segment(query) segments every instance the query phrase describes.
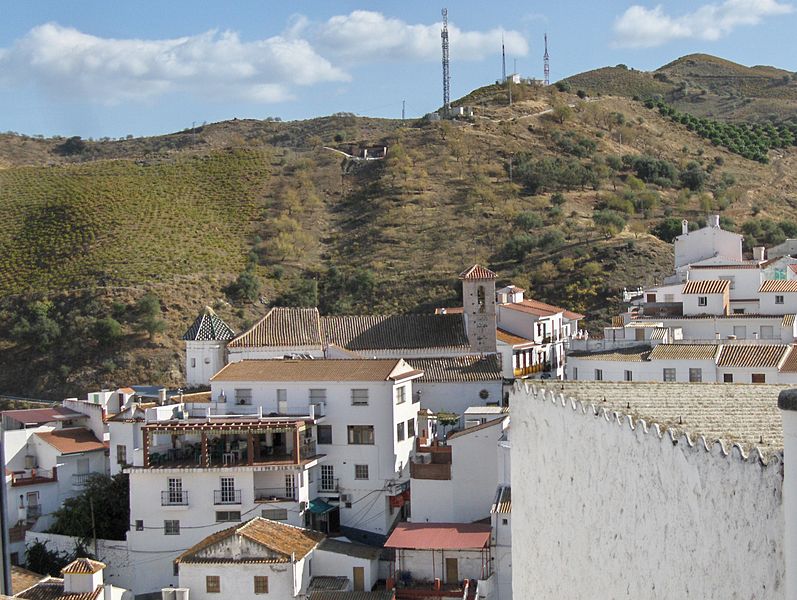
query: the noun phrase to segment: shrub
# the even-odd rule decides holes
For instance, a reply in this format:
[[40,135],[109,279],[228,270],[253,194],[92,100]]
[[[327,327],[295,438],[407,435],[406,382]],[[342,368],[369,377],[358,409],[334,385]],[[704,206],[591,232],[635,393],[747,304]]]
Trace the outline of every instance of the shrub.
[[255,302],[258,298],[261,287],[260,281],[251,267],[240,273],[236,280],[223,289],[226,295],[233,301],[242,302],[244,301]]
[[528,234],[524,233],[515,236],[511,238],[506,242],[502,251],[503,255],[507,258],[514,259],[519,261],[524,259],[527,254],[535,247],[535,238]]
[[697,162],[692,161],[687,165],[686,169],[681,172],[680,177],[680,181],[682,186],[687,188],[692,191],[698,191],[702,189],[706,179],[706,173]]
[[532,230],[542,228],[543,223],[538,213],[530,211],[524,211],[516,216],[514,220],[515,225],[520,228],[526,230]]
[[615,211],[608,209],[594,211],[593,220],[597,227],[606,233],[611,235],[615,235],[624,229],[626,222],[625,216]]

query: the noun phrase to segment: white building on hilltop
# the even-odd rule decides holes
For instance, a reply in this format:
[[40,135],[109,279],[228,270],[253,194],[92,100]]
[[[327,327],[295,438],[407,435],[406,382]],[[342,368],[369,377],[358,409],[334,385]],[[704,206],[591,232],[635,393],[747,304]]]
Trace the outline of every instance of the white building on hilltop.
[[561,598],[563,589],[572,600],[627,597],[642,598],[760,598],[792,600],[797,597],[797,507],[793,506],[797,492],[797,471],[791,463],[797,448],[797,401],[781,398],[781,412],[778,407],[779,386],[559,382],[549,386],[517,386],[511,400],[513,408],[512,468],[513,522],[513,562],[524,567],[513,569],[513,593],[515,598]]

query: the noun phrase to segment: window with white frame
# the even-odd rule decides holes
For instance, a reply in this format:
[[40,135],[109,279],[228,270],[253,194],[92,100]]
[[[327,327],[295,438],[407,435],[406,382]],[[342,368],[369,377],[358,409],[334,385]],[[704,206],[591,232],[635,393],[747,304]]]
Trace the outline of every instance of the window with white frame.
[[396,404],[400,404],[406,402],[406,386],[402,386],[395,388],[395,394]]
[[180,535],[180,520],[164,520],[164,535]]
[[631,370],[625,370],[624,373],[624,381],[625,381],[629,382],[633,380],[633,374]]
[[374,445],[374,425],[351,425],[347,427],[348,433],[348,443],[352,445]]
[[405,438],[405,426],[404,422],[397,423],[396,430],[397,441],[403,441]]
[[775,295],[775,304],[784,304],[784,295]]
[[235,391],[235,403],[239,405],[252,405],[252,389],[244,389],[236,388]]
[[708,304],[708,300],[707,296],[698,296],[698,306],[702,307],[706,307]]
[[603,373],[602,369],[595,369],[594,374],[594,380],[598,381],[602,381],[603,379]]
[[689,368],[689,382],[695,383],[702,382],[702,368]]
[[368,405],[369,401],[369,391],[366,387],[366,389],[351,389],[351,405]]
[[358,464],[354,466],[355,475],[355,479],[360,480],[365,480],[369,479],[369,465],[365,464]]
[[676,368],[663,368],[663,381],[668,382],[672,382],[676,381]]

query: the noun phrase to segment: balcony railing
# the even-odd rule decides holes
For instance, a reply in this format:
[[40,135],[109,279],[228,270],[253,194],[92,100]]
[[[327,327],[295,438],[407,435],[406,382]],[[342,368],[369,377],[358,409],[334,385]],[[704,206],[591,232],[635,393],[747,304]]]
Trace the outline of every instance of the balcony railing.
[[161,502],[162,506],[188,506],[188,491],[182,491],[170,490],[161,492]]
[[80,473],[72,475],[72,488],[83,488],[88,483],[89,479],[98,474],[96,473]]
[[283,486],[284,487],[264,488],[255,488],[254,492],[255,502],[261,502],[288,501],[297,501],[297,490],[291,490]]
[[231,489],[229,490],[214,490],[214,504],[218,505],[235,504],[241,504],[241,489]]
[[57,468],[53,468],[52,470],[39,468],[35,468],[27,470],[12,473],[12,477],[11,486],[21,486],[52,482],[57,481]]
[[315,456],[316,456],[317,452],[317,446],[315,440],[308,440],[300,445],[300,452],[299,459],[301,460]]
[[39,503],[34,505],[28,505],[26,509],[26,516],[28,520],[34,520],[39,518],[42,514],[42,507]]
[[319,492],[335,492],[339,491],[339,482],[338,478],[328,478],[322,477],[319,482]]

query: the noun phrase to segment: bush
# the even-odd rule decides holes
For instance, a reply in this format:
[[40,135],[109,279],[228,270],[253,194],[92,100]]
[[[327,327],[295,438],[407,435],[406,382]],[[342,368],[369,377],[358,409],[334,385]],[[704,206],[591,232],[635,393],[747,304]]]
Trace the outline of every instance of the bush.
[[135,310],[137,317],[137,321],[136,325],[139,330],[147,332],[151,340],[157,334],[165,330],[167,324],[160,318],[161,312],[160,300],[152,292],[148,292],[137,302]]
[[303,279],[291,288],[276,298],[275,305],[280,306],[288,306],[313,308],[318,306],[318,282],[314,279]]
[[541,228],[544,225],[538,213],[530,211],[526,211],[519,214],[515,217],[514,222],[517,227],[527,231]]
[[243,302],[245,301],[254,302],[258,299],[261,286],[260,282],[255,273],[254,268],[250,266],[238,276],[236,280],[223,289],[224,293],[234,302]]
[[502,253],[506,258],[512,259],[520,261],[524,259],[527,254],[535,247],[535,238],[528,234],[524,233],[510,238],[505,244]]
[[[53,513],[53,524],[47,532],[85,539],[92,538],[95,530],[97,539],[125,540],[129,525],[129,480],[127,474],[119,474],[113,477],[95,474],[88,478],[83,491],[79,496],[65,499],[60,508]],[[92,511],[94,516],[92,524]]]
[[557,229],[554,229],[543,234],[540,238],[537,245],[541,250],[550,252],[559,249],[565,242],[565,237],[563,233]]
[[123,336],[123,330],[121,325],[117,320],[112,317],[104,317],[95,321],[92,328],[93,337],[98,341],[100,345],[109,345]]
[[570,92],[572,88],[571,87],[569,83],[569,82],[564,81],[560,81],[555,84],[558,91],[561,92]]
[[[676,237],[682,234],[682,224],[681,220],[673,217],[668,217],[657,224],[652,230],[653,234],[660,239],[668,243],[672,243]],[[697,224],[690,222],[689,225],[689,229],[693,230],[697,229]]]
[[680,173],[680,181],[682,186],[692,191],[698,191],[702,189],[706,179],[706,173],[699,164],[693,161],[688,164],[685,170]]
[[593,220],[598,228],[610,235],[615,235],[624,229],[626,222],[625,216],[615,211],[608,209],[601,210],[595,211],[593,215]]

